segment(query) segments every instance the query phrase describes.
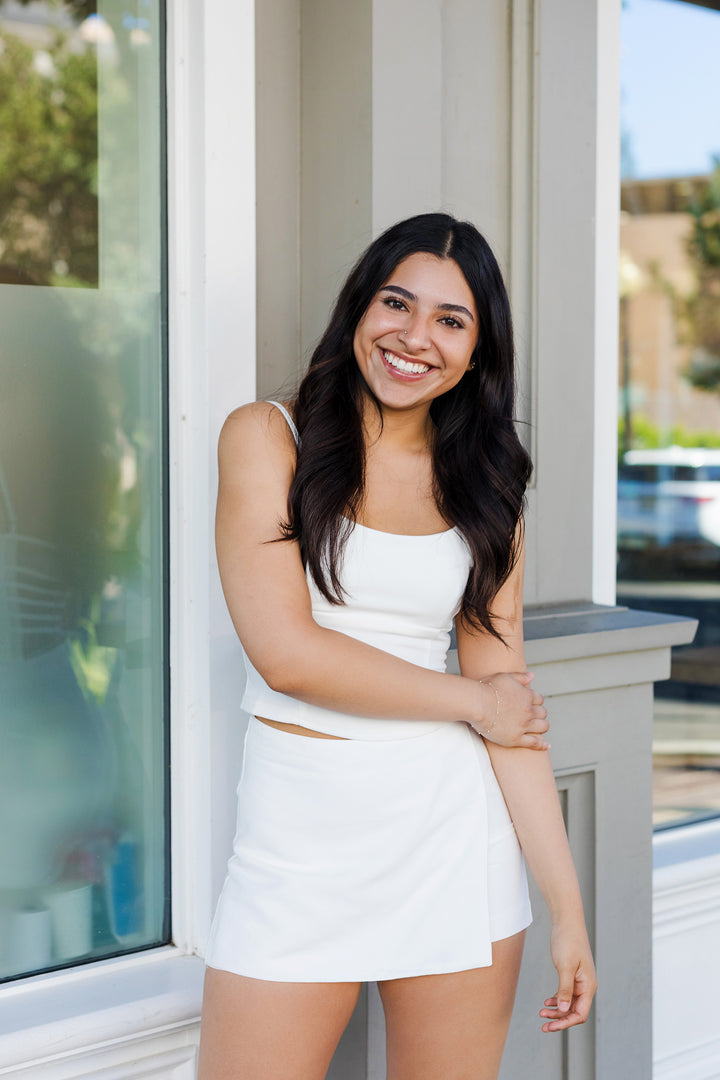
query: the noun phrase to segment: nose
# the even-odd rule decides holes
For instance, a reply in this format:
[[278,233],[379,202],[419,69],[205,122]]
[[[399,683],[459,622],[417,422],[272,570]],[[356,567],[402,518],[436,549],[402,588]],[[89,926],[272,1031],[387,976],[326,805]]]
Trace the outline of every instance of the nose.
[[404,329],[400,331],[400,341],[408,352],[417,352],[422,351],[430,347],[430,331],[428,320],[419,313],[413,313],[409,318],[405,325]]

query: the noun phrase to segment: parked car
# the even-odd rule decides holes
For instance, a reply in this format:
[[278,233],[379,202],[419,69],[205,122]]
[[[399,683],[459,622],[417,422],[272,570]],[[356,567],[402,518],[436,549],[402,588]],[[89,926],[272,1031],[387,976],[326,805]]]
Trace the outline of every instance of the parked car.
[[635,571],[660,563],[665,567],[674,564],[685,569],[720,566],[720,449],[690,448],[672,446],[667,448],[629,451],[623,456],[618,475],[618,550],[621,574],[624,566]]

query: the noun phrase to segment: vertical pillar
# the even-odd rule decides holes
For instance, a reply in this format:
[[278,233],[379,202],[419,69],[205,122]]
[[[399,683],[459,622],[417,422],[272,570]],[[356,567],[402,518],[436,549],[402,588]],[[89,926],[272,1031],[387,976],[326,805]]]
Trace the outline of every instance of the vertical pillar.
[[372,31],[373,9],[371,0],[303,0],[301,8],[301,126],[300,223],[301,344],[306,355],[324,328],[330,306],[345,275],[371,237],[373,189],[372,104]]
[[300,61],[301,0],[264,0],[255,5],[256,105],[257,267],[257,392],[259,398],[282,398],[291,395],[301,360],[300,331]]

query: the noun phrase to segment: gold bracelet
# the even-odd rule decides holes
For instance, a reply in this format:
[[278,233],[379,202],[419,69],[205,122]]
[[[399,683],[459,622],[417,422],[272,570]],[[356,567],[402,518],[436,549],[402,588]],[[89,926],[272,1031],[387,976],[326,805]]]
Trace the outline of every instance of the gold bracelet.
[[490,679],[482,679],[478,681],[482,684],[486,684],[492,688],[496,697],[496,714],[494,720],[486,730],[482,734],[488,738],[498,721],[500,712],[500,696],[496,686]]

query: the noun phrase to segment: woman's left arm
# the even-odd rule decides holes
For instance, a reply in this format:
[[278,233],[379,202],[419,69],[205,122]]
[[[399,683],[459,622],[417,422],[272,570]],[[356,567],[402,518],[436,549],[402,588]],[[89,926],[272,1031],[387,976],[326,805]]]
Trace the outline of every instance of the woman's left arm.
[[[583,1022],[587,1019],[597,983],[585,923],[579,886],[568,842],[549,754],[525,749],[504,747],[485,740],[488,752],[530,870],[548,906],[552,921],[551,954],[559,979],[557,993],[546,999],[539,1015],[548,1021],[541,1026],[544,1032],[561,1030]],[[518,560],[510,576],[495,598],[492,607],[496,625],[506,644],[488,634],[476,632],[459,616],[455,624],[461,673],[475,679],[490,678],[493,673],[525,671],[522,617],[522,598],[524,551],[521,535]]]

